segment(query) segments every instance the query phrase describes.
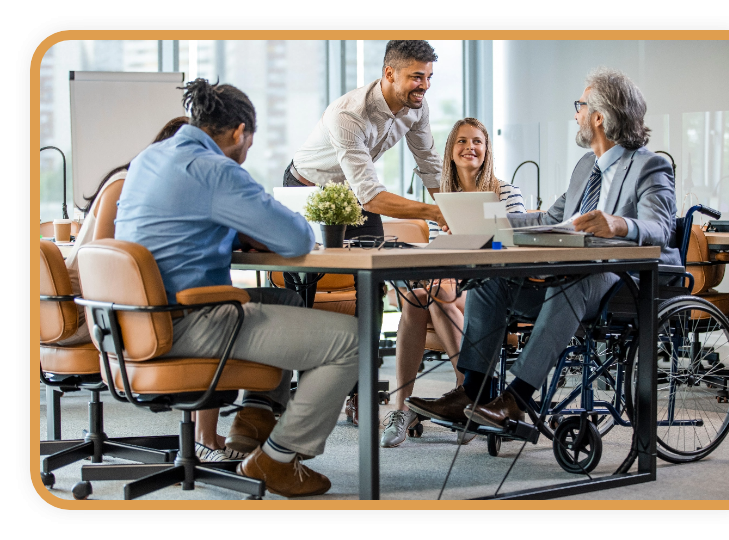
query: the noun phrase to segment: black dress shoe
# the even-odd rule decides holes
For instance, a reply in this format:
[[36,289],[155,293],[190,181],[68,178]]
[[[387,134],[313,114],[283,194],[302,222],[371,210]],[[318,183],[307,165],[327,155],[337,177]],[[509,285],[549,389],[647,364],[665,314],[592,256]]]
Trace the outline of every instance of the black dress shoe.
[[467,396],[463,386],[459,386],[439,398],[431,400],[415,397],[411,397],[405,400],[405,402],[410,410],[429,418],[434,418],[445,421],[463,423],[467,420],[463,412],[465,407],[473,403]]
[[503,427],[506,423],[507,419],[518,421],[524,421],[525,417],[525,412],[520,410],[513,395],[509,392],[505,392],[487,404],[474,407],[470,405],[465,408],[464,413],[471,421],[481,425],[496,427]]

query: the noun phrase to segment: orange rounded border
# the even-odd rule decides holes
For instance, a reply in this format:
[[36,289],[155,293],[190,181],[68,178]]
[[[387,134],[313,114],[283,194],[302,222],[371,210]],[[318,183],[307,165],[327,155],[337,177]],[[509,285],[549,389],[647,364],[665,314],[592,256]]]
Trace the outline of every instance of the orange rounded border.
[[[78,31],[70,30],[54,33],[39,44],[32,58],[30,69],[30,148],[40,148],[40,64],[45,53],[58,42],[72,40],[141,40],[220,39],[241,40],[266,39],[391,39],[395,33],[398,38],[420,39],[521,40],[729,40],[729,31],[611,30],[568,31],[560,30],[485,30],[481,31],[431,30],[393,30],[371,31],[349,30],[235,30],[108,30]],[[123,501],[76,501],[57,498],[42,483],[38,469],[40,437],[33,422],[40,414],[40,386],[31,382],[29,392],[31,465],[29,470],[34,488],[43,500],[56,508],[71,510],[339,510],[564,510],[565,501],[440,501],[427,500],[407,501],[223,501],[219,500]],[[576,500],[568,502],[571,510],[729,510],[729,501],[695,500],[598,500],[594,501]],[[30,248],[30,328],[39,328],[39,254]],[[29,243],[32,249],[35,239],[35,217],[40,209],[32,203],[40,199],[40,183],[30,181]],[[40,161],[38,152],[31,151],[30,166],[31,179],[40,177]],[[39,356],[31,353],[30,380],[39,375],[35,370]],[[31,338],[29,350],[35,352],[35,341]]]

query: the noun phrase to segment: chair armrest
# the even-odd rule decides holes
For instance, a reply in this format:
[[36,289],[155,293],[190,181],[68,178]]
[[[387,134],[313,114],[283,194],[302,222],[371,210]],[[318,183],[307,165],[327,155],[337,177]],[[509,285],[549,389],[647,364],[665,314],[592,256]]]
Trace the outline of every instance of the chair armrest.
[[225,285],[215,286],[191,288],[181,291],[176,294],[176,299],[179,305],[189,305],[229,301],[237,301],[244,304],[250,301],[250,296],[245,290],[231,286]]
[[658,272],[666,274],[684,274],[686,270],[684,266],[678,265],[672,265],[658,264]]

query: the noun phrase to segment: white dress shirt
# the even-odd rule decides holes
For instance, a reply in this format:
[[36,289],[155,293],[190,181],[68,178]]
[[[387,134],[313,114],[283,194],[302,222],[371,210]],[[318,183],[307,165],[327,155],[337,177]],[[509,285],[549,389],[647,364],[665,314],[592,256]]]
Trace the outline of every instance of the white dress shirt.
[[429,124],[429,108],[424,98],[421,109],[402,108],[396,115],[391,112],[386,102],[378,79],[368,85],[349,92],[329,105],[314,130],[293,158],[294,166],[301,176],[318,185],[323,185],[329,182],[348,183],[361,204],[366,204],[386,188],[377,178],[374,163],[404,136],[417,164],[415,171],[427,188],[438,188],[442,171],[442,160],[435,148]]
[[[608,194],[613,180],[618,170],[617,163],[626,150],[620,145],[615,145],[608,150],[602,155],[596,161],[601,171],[602,177],[600,196],[598,201],[597,210],[604,211]],[[637,230],[633,221],[629,219],[625,219],[628,230],[625,238],[629,240],[637,240]]]

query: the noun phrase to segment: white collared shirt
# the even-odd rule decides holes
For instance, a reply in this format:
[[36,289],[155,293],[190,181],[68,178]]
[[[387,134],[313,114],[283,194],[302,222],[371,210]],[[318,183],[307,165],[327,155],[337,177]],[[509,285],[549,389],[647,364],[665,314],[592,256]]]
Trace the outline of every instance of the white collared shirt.
[[387,188],[377,179],[374,163],[404,136],[417,164],[415,171],[427,188],[439,188],[442,170],[442,160],[435,148],[429,122],[429,108],[424,98],[420,109],[402,108],[396,115],[391,112],[386,102],[378,79],[368,85],[349,92],[329,105],[310,136],[293,157],[294,166],[301,176],[318,185],[323,185],[329,182],[348,183],[361,204],[365,204]]
[[602,175],[601,191],[597,207],[598,210],[604,211],[608,194],[614,177],[617,171],[617,162],[623,155],[625,150],[622,146],[616,145],[608,150],[596,161],[601,171]]

